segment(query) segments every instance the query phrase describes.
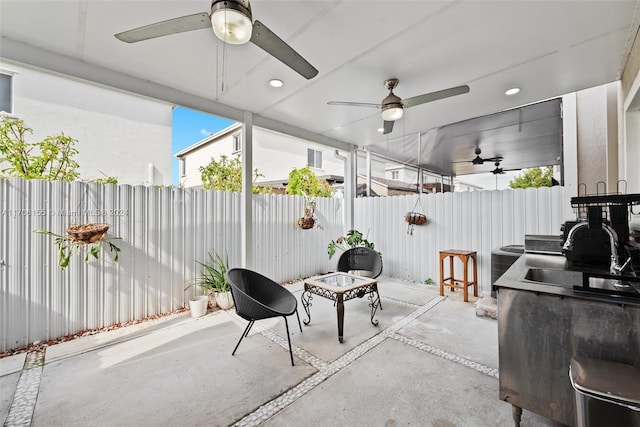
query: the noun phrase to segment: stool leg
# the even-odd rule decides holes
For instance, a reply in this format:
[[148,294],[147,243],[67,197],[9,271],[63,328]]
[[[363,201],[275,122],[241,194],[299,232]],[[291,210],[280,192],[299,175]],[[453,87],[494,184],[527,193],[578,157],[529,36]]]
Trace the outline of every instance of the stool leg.
[[468,259],[467,255],[462,257],[463,263],[463,282],[464,290],[463,288],[464,296],[464,302],[468,302]]
[[450,274],[450,283],[451,285],[450,290],[453,292],[455,289],[453,285],[454,285],[455,281],[454,276],[455,278],[454,271],[454,258],[453,256],[449,256],[449,260]]
[[439,255],[440,265],[440,287],[439,285],[440,296],[444,296],[444,270],[443,272],[444,264],[444,258],[442,254]]
[[474,296],[477,297],[478,297],[478,287],[477,268],[477,261],[475,253],[472,257],[473,261],[474,284]]

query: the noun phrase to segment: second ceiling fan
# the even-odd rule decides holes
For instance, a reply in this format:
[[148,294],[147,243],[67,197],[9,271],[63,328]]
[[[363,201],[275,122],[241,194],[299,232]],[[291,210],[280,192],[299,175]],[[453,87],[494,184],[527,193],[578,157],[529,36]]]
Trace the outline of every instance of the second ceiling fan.
[[474,165],[481,165],[485,162],[500,162],[503,160],[503,156],[488,157],[484,158],[480,156],[482,152],[482,150],[478,147],[477,146],[474,152],[476,156],[473,160],[471,160],[455,162],[453,163],[471,163]]
[[311,79],[318,74],[318,70],[314,67],[285,42],[258,20],[253,21],[251,6],[248,0],[213,0],[211,6],[211,13],[204,12],[180,17],[152,24],[115,34],[115,37],[124,42],[132,43],[159,37],[206,28],[213,29],[214,34],[225,43],[232,44],[243,44],[249,41],[262,49],[307,79]]
[[387,134],[392,133],[394,122],[402,117],[404,108],[407,108],[442,99],[467,93],[471,90],[468,85],[459,86],[420,95],[409,98],[402,99],[394,94],[393,90],[399,83],[399,79],[393,78],[384,81],[385,88],[389,90],[389,94],[379,104],[369,103],[338,101],[329,101],[328,105],[356,106],[363,107],[380,108],[384,126],[383,134]]

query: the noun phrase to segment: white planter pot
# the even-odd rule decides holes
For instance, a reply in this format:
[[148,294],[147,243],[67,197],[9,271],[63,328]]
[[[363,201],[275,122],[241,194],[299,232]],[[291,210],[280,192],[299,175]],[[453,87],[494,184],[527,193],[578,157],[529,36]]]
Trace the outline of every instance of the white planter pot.
[[229,309],[233,307],[233,301],[232,296],[230,291],[226,291],[228,292],[218,292],[216,295],[216,300],[217,304],[221,309],[225,310]]
[[195,297],[189,300],[189,304],[192,317],[200,317],[206,314],[208,305],[209,297],[206,295]]
[[208,295],[209,299],[208,300],[208,306],[209,308],[213,308],[217,307],[216,297],[215,293],[212,293]]

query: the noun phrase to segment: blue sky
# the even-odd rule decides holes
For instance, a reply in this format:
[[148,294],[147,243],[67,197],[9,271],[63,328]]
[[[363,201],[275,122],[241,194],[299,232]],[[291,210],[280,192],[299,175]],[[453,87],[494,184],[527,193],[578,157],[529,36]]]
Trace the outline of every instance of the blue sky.
[[193,110],[182,107],[177,107],[173,109],[172,118],[172,185],[179,185],[179,176],[178,161],[175,157],[175,154],[187,147],[203,139],[213,133],[215,133],[229,126],[235,122],[230,120]]

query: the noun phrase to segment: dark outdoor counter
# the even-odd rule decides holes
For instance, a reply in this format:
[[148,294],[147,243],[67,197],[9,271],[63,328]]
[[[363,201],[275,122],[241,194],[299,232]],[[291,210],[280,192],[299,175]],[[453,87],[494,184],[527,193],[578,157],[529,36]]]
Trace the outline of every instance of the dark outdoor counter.
[[[576,425],[574,391],[570,382],[568,370],[572,357],[576,355],[630,365],[640,369],[640,299],[604,295],[573,290],[573,285],[581,282],[582,272],[567,269],[564,256],[525,253],[496,282],[498,307],[500,398],[514,405],[514,419],[518,418],[520,408],[537,413],[557,422],[568,425]],[[610,287],[610,281],[602,280],[601,288]]]

